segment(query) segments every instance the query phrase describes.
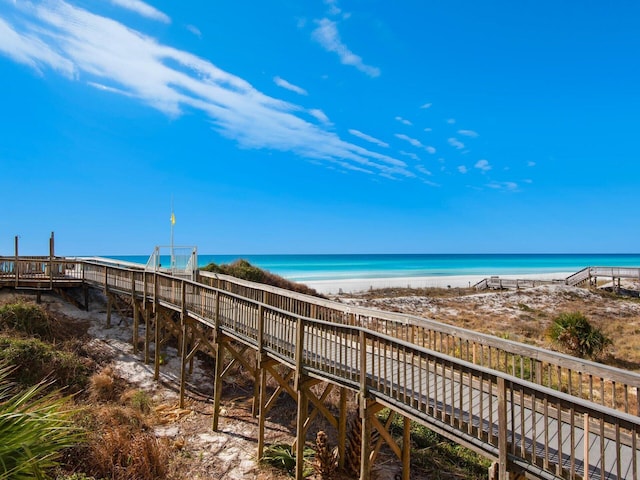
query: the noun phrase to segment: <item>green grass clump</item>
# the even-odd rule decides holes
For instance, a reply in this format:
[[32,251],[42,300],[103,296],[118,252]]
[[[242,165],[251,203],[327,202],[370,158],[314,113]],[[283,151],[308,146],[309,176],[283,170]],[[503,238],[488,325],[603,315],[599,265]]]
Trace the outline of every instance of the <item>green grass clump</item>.
[[[266,447],[263,455],[261,461],[279,469],[285,470],[287,472],[292,475],[295,473],[296,465],[296,457],[291,445],[285,444],[276,444]],[[313,469],[308,466],[315,452],[312,448],[304,447],[304,455],[305,467],[303,471],[303,475],[305,478],[313,473]]]
[[72,416],[75,412],[64,407],[70,399],[60,397],[57,392],[46,393],[47,383],[40,383],[28,388],[17,388],[8,380],[12,369],[0,362],[0,440],[0,480],[45,479],[47,471],[57,466],[61,451],[78,443],[81,439],[81,432],[72,423]]
[[549,329],[548,333],[551,340],[560,345],[570,353],[583,358],[587,357],[596,359],[612,342],[611,339],[605,336],[600,329],[594,328],[582,312],[563,312],[554,319]]

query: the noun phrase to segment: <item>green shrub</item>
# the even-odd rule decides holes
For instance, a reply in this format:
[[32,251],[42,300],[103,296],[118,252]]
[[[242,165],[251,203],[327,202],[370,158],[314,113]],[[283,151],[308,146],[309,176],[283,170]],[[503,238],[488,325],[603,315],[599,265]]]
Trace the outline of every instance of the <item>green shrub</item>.
[[[260,460],[277,468],[284,470],[290,474],[294,474],[296,467],[296,457],[291,445],[285,444],[276,444],[266,447],[263,456]],[[304,460],[306,464],[310,461],[314,454],[314,450],[305,446],[304,451]],[[303,476],[306,477],[313,473],[313,468],[305,467],[303,472]]]
[[549,337],[556,343],[560,345],[570,353],[578,356],[582,358],[586,357],[597,358],[613,341],[604,335],[601,330],[594,328],[585,316],[580,312],[564,312],[556,317],[549,329]]
[[14,389],[9,380],[10,368],[0,363],[0,440],[0,480],[44,479],[47,471],[55,466],[62,450],[73,446],[81,440],[81,433],[73,424],[71,418],[75,412],[64,408],[69,399],[59,397],[58,392],[45,393],[47,385],[43,382],[26,389]]
[[87,384],[89,370],[85,362],[72,352],[58,350],[52,345],[35,338],[23,339],[0,337],[0,363],[16,368],[11,372],[11,379],[24,386],[30,386],[35,384],[46,377],[59,381],[58,386],[67,387],[73,392],[80,390]]
[[205,271],[222,274],[236,277],[241,279],[273,286],[305,294],[322,297],[317,291],[303,284],[290,281],[280,276],[255,266],[243,259],[239,259],[229,264],[219,264],[211,263],[201,269]]
[[0,327],[8,328],[25,333],[29,335],[39,336],[43,338],[51,338],[56,322],[53,316],[49,315],[43,308],[36,304],[19,301],[15,303],[8,303],[0,306]]

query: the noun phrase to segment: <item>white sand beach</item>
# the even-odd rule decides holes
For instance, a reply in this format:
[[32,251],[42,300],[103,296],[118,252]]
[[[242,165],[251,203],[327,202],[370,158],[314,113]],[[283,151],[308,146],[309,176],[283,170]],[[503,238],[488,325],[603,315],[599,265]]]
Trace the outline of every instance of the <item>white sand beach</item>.
[[[466,288],[474,285],[490,275],[461,275],[459,276],[436,276],[412,277],[366,278],[324,280],[303,282],[308,286],[323,294],[353,293],[365,291],[371,289],[378,289],[392,287],[429,288]],[[535,274],[501,275],[500,278],[510,279],[562,280],[576,272],[539,273]]]

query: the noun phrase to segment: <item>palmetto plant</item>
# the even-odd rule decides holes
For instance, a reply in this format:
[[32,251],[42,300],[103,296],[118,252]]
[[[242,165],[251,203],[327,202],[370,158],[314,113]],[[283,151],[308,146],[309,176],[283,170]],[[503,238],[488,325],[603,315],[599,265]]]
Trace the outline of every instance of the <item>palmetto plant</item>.
[[72,424],[71,417],[75,412],[65,407],[69,399],[60,397],[58,392],[44,394],[47,383],[41,383],[26,389],[17,389],[7,380],[11,368],[0,364],[0,480],[45,479],[47,470],[57,465],[57,460],[61,450],[74,445],[80,440],[81,432]]

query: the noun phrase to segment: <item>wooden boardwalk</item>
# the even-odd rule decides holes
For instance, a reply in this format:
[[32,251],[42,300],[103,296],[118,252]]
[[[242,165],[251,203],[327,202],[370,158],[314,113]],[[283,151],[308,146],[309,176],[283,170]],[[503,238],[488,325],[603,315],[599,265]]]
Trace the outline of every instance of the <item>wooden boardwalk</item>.
[[[216,355],[216,383],[214,387],[214,428],[216,424],[223,378],[231,365],[224,365],[224,351],[256,375],[255,404],[261,427],[257,452],[262,453],[264,420],[277,394],[268,399],[265,386],[268,374],[279,381],[279,390],[297,399],[298,452],[304,444],[311,415],[324,414],[336,428],[343,453],[346,415],[342,410],[336,419],[322,405],[323,398],[314,396],[308,386],[319,382],[358,394],[363,435],[360,478],[367,479],[376,448],[368,444],[371,431],[378,430],[384,439],[391,440],[387,431],[374,414],[386,406],[409,421],[416,421],[496,461],[496,476],[507,479],[522,474],[530,478],[612,479],[640,479],[640,375],[423,319],[353,307],[218,275],[201,275],[194,281],[102,261],[42,259],[43,270],[32,274],[50,275],[50,286],[77,284],[104,289],[109,299],[116,295],[129,297],[134,305],[134,345],[141,317],[146,324],[145,356],[149,357],[149,344],[163,345],[163,330],[172,330],[180,340],[183,368],[181,381],[184,388],[188,362],[199,348]],[[0,258],[0,286],[20,287],[20,275],[23,259]],[[406,435],[401,447],[390,441],[390,446],[404,462],[403,478],[409,479],[409,441]],[[257,364],[250,364],[243,353],[247,348],[256,351]],[[291,373],[282,376],[273,365],[287,367]],[[159,348],[155,348],[156,373],[159,367]],[[301,478],[301,464],[296,473]]]

